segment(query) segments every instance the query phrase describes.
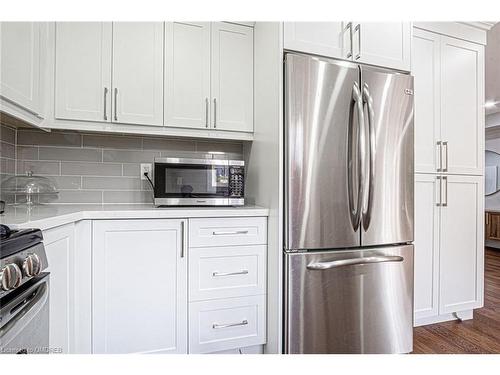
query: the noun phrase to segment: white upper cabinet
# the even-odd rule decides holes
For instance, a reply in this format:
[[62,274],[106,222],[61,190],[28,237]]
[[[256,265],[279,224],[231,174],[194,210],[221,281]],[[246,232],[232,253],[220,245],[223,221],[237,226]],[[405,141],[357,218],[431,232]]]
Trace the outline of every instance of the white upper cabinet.
[[353,31],[353,57],[355,61],[385,67],[407,71],[410,71],[411,43],[411,22],[364,22],[355,24]]
[[483,171],[484,117],[484,47],[480,45],[453,38],[442,36],[441,41],[441,139],[448,144],[443,145],[443,163],[449,173],[482,175]]
[[166,22],[165,27],[165,125],[170,126],[196,128],[209,128],[210,122],[210,23],[180,22]]
[[284,22],[284,49],[350,60],[373,65],[408,71],[410,70],[411,43],[411,22],[365,22],[361,23],[345,22]]
[[483,170],[484,126],[484,46],[441,35],[415,28],[413,39],[413,56],[412,73],[415,79],[415,171],[422,173],[447,173],[481,175]]
[[163,48],[164,24],[160,22],[115,22],[113,26],[113,93],[113,121],[116,122],[143,125],[150,125],[163,126]]
[[441,136],[440,121],[440,56],[440,39],[439,35],[418,29],[414,29],[412,46],[413,50],[412,69],[412,73],[414,77],[414,98],[415,114],[414,118],[415,140],[415,171],[422,173],[432,173],[437,171],[439,159],[437,142],[439,141]]
[[441,208],[440,241],[440,301],[439,306],[440,314],[444,314],[481,307],[483,303],[484,248],[483,233],[484,202],[483,193],[483,178],[479,176],[445,176],[443,182],[443,201],[447,204]]
[[212,124],[214,129],[253,132],[253,28],[239,25],[219,22],[212,24],[211,88],[212,103]]
[[[319,55],[328,56],[338,58],[350,58],[344,50],[345,49],[349,50],[349,34],[352,23],[345,26],[349,26],[344,34],[344,22],[284,22],[284,28],[283,41],[285,49],[297,51],[301,51]],[[347,38],[346,43],[344,42],[346,34]],[[344,48],[344,43],[347,46]]]
[[183,229],[187,221],[175,219],[156,219],[152,220],[98,220],[93,223],[93,353],[187,353],[187,304],[187,253],[186,243],[187,233]]
[[2,22],[0,25],[0,42],[1,48],[0,57],[1,61],[0,68],[0,95],[4,98],[33,113],[37,114],[41,114],[42,110],[41,80],[43,68],[41,56],[41,42],[44,25],[39,22]]
[[62,119],[111,122],[111,74],[112,26],[111,22],[61,22],[56,24],[55,85],[55,118]]

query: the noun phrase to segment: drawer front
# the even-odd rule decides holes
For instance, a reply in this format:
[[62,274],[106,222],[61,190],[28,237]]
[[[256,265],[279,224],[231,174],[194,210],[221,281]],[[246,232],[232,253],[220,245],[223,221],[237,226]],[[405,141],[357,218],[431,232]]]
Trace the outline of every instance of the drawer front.
[[189,303],[189,353],[205,353],[233,349],[246,346],[265,344],[266,340],[265,334],[266,330],[265,313],[266,295],[197,302]]
[[259,245],[267,243],[267,218],[263,217],[251,217],[247,218],[219,218],[189,219],[189,247],[207,247],[241,245]]
[[189,256],[189,295],[190,301],[246,296],[265,293],[266,277],[266,245],[249,246],[196,248],[191,248]]

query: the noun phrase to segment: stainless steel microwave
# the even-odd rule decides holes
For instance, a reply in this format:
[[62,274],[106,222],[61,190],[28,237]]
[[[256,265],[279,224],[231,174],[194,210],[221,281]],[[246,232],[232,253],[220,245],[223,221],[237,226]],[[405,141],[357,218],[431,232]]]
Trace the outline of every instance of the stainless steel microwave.
[[155,158],[154,165],[154,205],[159,206],[244,206],[244,161],[238,160],[196,159],[166,157],[168,158]]

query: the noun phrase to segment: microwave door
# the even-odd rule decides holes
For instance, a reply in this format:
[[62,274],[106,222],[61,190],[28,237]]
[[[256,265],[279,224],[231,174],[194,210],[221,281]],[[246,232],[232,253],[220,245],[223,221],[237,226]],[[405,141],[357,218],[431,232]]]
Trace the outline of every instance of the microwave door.
[[361,159],[359,145],[360,135],[359,126],[362,110],[359,79],[360,75],[358,66],[354,64],[289,53],[285,61],[285,154],[286,158],[285,173],[285,248],[289,250],[310,249],[328,249],[360,246],[359,220]]

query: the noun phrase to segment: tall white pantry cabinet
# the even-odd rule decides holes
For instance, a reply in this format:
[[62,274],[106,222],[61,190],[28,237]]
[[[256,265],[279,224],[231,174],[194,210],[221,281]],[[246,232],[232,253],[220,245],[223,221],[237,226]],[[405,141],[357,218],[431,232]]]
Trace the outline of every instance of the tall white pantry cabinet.
[[413,28],[412,55],[412,72],[415,80],[415,326],[458,318],[465,319],[472,318],[472,309],[483,306],[484,244],[483,235],[484,185],[484,47],[480,40],[467,41],[463,34],[456,37],[446,35],[447,29],[441,30],[437,27],[418,27]]

